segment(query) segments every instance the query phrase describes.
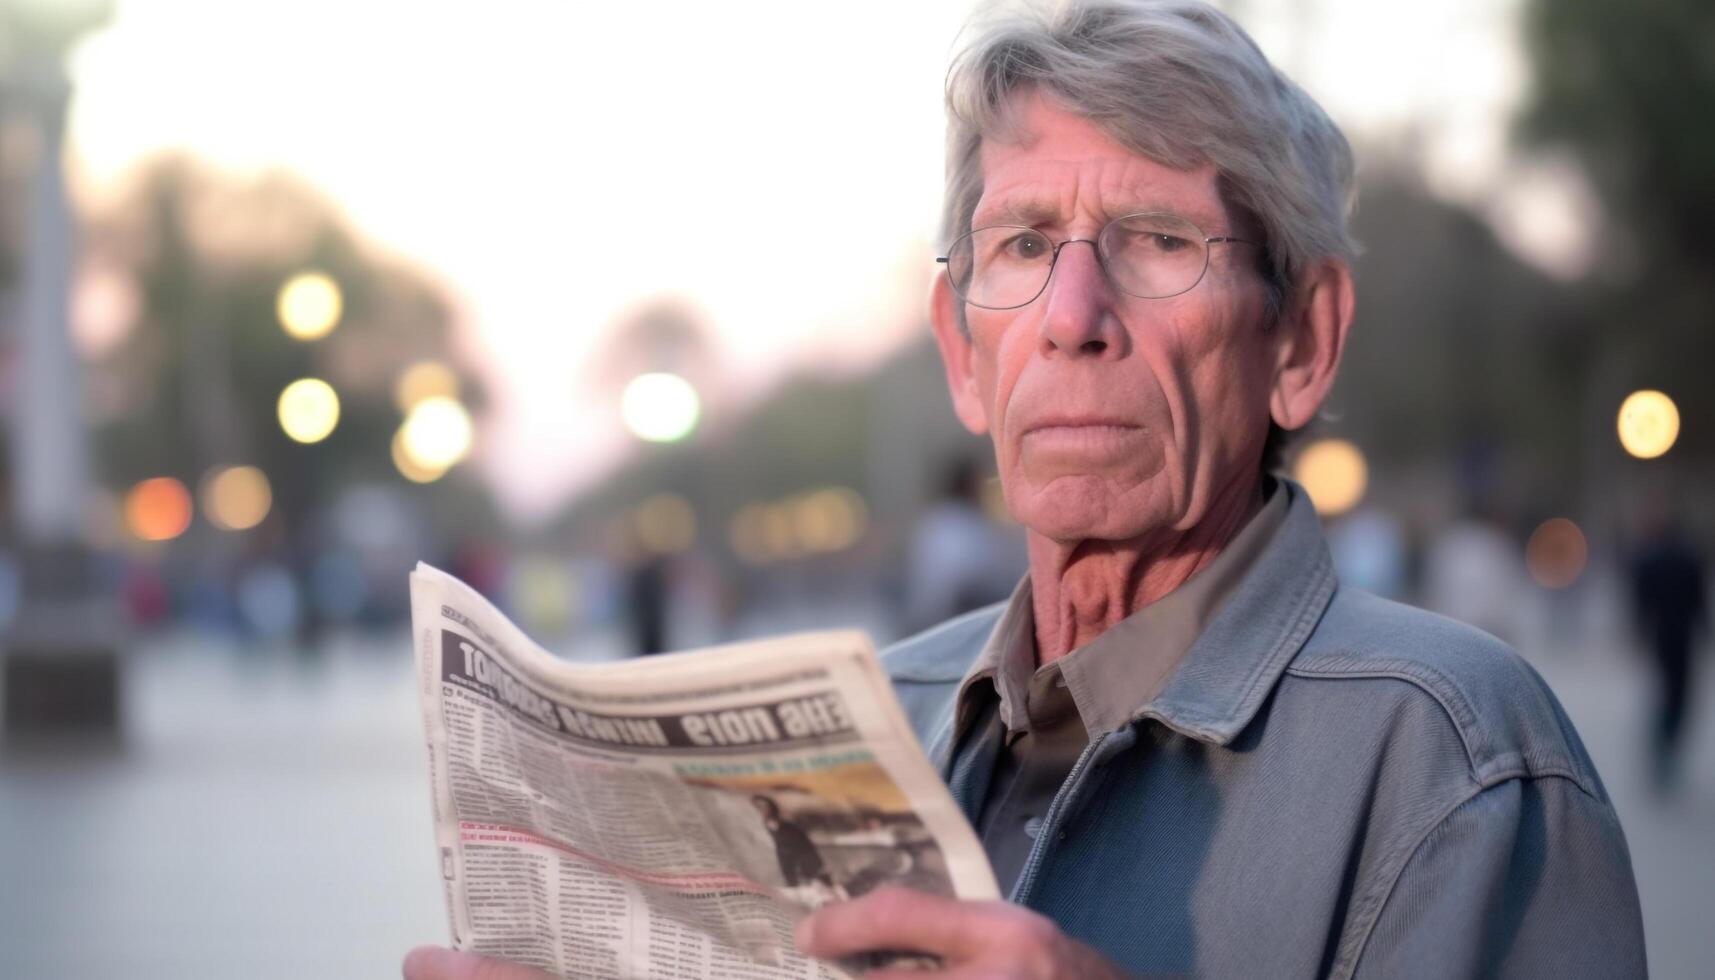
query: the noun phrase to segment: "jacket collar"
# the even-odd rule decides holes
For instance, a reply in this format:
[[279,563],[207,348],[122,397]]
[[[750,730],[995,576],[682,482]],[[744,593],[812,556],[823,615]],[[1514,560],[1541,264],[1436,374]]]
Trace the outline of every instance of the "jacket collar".
[[1187,653],[1163,690],[1134,715],[1134,720],[1152,719],[1187,737],[1220,745],[1228,745],[1251,720],[1327,609],[1338,582],[1316,513],[1303,488],[1285,479],[1280,492],[1289,493],[1287,513],[1281,527]]
[[[1280,527],[1184,657],[1163,689],[1133,715],[1133,721],[1152,719],[1191,739],[1227,746],[1248,725],[1289,664],[1307,640],[1334,595],[1337,580],[1317,515],[1303,487],[1283,478],[1279,492],[1288,493],[1287,512]],[[991,666],[977,652],[992,647],[1009,625],[999,605],[957,619],[936,631],[983,628],[990,642],[981,648],[979,634],[950,648],[967,650],[964,658],[947,658],[940,648],[930,666],[906,662],[904,674],[910,679],[959,684],[945,703],[926,748],[945,776],[953,763],[953,749],[972,719],[955,717],[960,691]],[[897,679],[902,674],[897,661],[890,668]]]

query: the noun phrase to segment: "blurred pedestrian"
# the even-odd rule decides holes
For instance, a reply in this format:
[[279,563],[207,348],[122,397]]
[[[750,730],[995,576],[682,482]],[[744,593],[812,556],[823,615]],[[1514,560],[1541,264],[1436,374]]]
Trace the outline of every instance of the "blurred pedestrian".
[[1329,548],[1341,580],[1386,598],[1401,600],[1405,598],[1407,578],[1407,540],[1400,522],[1393,514],[1379,507],[1370,506],[1361,509],[1330,525],[1327,534]]
[[1527,580],[1522,551],[1493,507],[1474,502],[1467,505],[1462,516],[1433,535],[1425,557],[1422,603],[1429,609],[1478,628],[1510,643],[1516,639],[1521,600]]
[[1022,536],[1003,527],[990,518],[981,505],[982,472],[973,460],[961,457],[948,467],[938,500],[915,522],[906,567],[905,623],[912,633],[957,615],[1007,598],[1025,572],[1026,560]]
[[1694,677],[1693,656],[1698,633],[1709,626],[1704,559],[1695,542],[1676,518],[1670,505],[1657,504],[1648,518],[1630,570],[1634,614],[1657,675],[1657,695],[1650,741],[1652,775],[1658,790],[1670,791],[1678,781],[1684,732]]
[[667,626],[667,609],[669,597],[669,558],[663,554],[642,554],[626,575],[626,605],[634,652],[639,655],[663,653],[668,649]]

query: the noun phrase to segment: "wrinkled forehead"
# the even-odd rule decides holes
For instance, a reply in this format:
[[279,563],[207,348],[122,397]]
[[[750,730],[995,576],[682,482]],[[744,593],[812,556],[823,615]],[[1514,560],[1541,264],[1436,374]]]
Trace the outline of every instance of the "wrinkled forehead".
[[979,152],[981,192],[972,217],[975,225],[998,224],[1043,225],[1090,219],[1110,220],[1121,215],[1147,211],[1163,211],[1181,215],[1206,228],[1226,228],[1230,214],[1217,170],[1208,162],[1185,167],[1164,162],[1125,145],[1098,122],[1072,112],[1040,93],[1028,92],[1014,97],[1010,109],[983,137]]

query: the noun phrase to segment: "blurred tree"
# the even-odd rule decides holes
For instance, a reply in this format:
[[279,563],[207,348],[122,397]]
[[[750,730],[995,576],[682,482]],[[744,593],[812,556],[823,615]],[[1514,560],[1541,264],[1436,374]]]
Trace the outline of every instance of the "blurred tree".
[[[296,546],[340,489],[365,482],[410,486],[394,469],[389,448],[402,418],[393,398],[394,381],[405,367],[422,358],[447,359],[450,313],[435,288],[418,273],[355,242],[332,206],[298,183],[276,174],[243,181],[180,158],[160,160],[142,170],[125,201],[89,225],[84,258],[130,282],[137,297],[138,316],[96,360],[94,383],[99,469],[110,484],[121,490],[138,478],[175,475],[193,489],[212,467],[236,464],[258,465],[273,484],[275,508],[269,519],[274,538],[286,537]],[[328,274],[340,287],[344,309],[333,332],[310,343],[292,338],[282,328],[275,309],[279,289],[293,274],[312,269]],[[292,381],[309,375],[329,381],[341,399],[338,425],[324,441],[305,445],[290,440],[276,416],[279,393]],[[445,501],[462,480],[446,479],[426,491]],[[467,379],[460,392],[468,405],[474,393]],[[456,524],[474,518],[467,501]]]
[[[1715,401],[1702,375],[1715,359],[1715,130],[1708,122],[1715,116],[1715,5],[1703,0],[1531,0],[1525,10],[1526,37],[1535,73],[1528,107],[1520,121],[1519,136],[1532,145],[1569,150],[1581,162],[1608,211],[1596,282],[1605,329],[1592,339],[1591,364],[1618,364],[1608,388],[1647,385],[1669,389],[1686,419],[1715,418]],[[1715,451],[1715,435],[1704,426],[1686,425],[1679,453]]]
[[1481,447],[1505,451],[1510,464],[1527,474],[1570,473],[1576,468],[1579,426],[1568,422],[1565,407],[1578,404],[1577,372],[1567,370],[1585,332],[1576,296],[1507,250],[1479,215],[1434,197],[1404,165],[1380,164],[1361,187],[1354,229],[1365,250],[1357,262],[1359,312],[1326,414],[1334,420],[1329,431],[1354,439],[1378,462],[1405,464],[1424,459],[1452,460]]
[[572,504],[558,521],[559,534],[569,541],[621,519],[641,500],[655,492],[670,491],[687,497],[699,518],[701,545],[735,572],[741,570],[725,536],[731,520],[743,507],[829,486],[851,487],[863,495],[876,540],[869,542],[885,554],[900,545],[889,535],[900,533],[928,497],[945,460],[954,456],[980,457],[987,445],[961,428],[949,406],[939,356],[925,324],[919,341],[902,349],[867,374],[855,377],[802,375],[791,378],[740,417],[706,426],[686,444],[642,447],[628,463]]

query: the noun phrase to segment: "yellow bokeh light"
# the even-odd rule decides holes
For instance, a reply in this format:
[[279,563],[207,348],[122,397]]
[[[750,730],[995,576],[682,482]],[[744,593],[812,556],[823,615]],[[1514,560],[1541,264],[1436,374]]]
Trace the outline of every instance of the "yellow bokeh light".
[[213,471],[204,479],[200,492],[203,510],[211,523],[224,530],[240,531],[254,527],[266,517],[273,503],[270,483],[261,470],[253,466],[235,466]]
[[659,554],[671,554],[683,552],[694,544],[697,530],[695,513],[689,502],[679,494],[661,493],[650,497],[639,505],[634,516],[638,540],[646,550]]
[[1670,397],[1662,392],[1653,390],[1640,390],[1629,395],[1622,404],[1617,419],[1618,436],[1623,448],[1632,456],[1642,459],[1651,459],[1664,455],[1674,444],[1680,431],[1680,417],[1677,407]]
[[193,516],[191,496],[182,482],[170,477],[158,477],[139,482],[126,495],[124,506],[126,525],[134,536],[145,541],[166,541],[180,536],[190,525]]
[[663,443],[681,441],[694,430],[700,417],[700,399],[694,387],[684,378],[671,373],[657,372],[639,375],[626,386],[621,398],[621,416],[626,426],[635,436],[646,441]]
[[842,487],[830,487],[771,503],[753,503],[740,510],[729,526],[729,541],[736,556],[751,564],[763,564],[844,550],[859,542],[867,531],[868,518],[867,507],[857,491]]
[[282,392],[278,401],[278,417],[281,427],[290,438],[301,443],[316,443],[326,438],[337,426],[340,414],[339,396],[328,383],[316,378],[303,378],[290,383]]
[[399,473],[411,482],[422,484],[432,483],[445,475],[450,467],[439,467],[425,466],[414,459],[406,449],[404,439],[404,429],[400,428],[392,439],[390,449],[392,461]]
[[1588,545],[1584,534],[1574,522],[1565,518],[1551,518],[1538,526],[1528,540],[1526,550],[1526,565],[1533,579],[1544,588],[1561,589],[1569,587],[1579,579],[1587,565]]
[[812,552],[835,552],[850,547],[861,538],[867,523],[867,509],[861,497],[854,491],[844,488],[828,488],[799,497],[789,505],[793,523],[793,536],[803,549]]
[[455,399],[459,396],[459,384],[457,376],[449,366],[437,360],[426,360],[414,363],[399,375],[394,388],[395,402],[402,414],[408,414],[421,402],[429,398],[440,397]]
[[1354,507],[1362,498],[1367,488],[1367,465],[1361,451],[1349,441],[1331,438],[1315,441],[1302,451],[1293,469],[1294,478],[1305,487],[1317,512],[1325,517],[1342,514]]
[[303,341],[312,341],[325,336],[337,326],[343,311],[343,297],[338,283],[325,273],[312,271],[295,275],[283,284],[277,296],[276,313],[283,329],[293,338]]
[[420,401],[413,407],[400,430],[403,450],[418,467],[424,470],[444,470],[460,462],[469,453],[473,439],[472,420],[464,407],[454,399],[443,396],[434,396]]

